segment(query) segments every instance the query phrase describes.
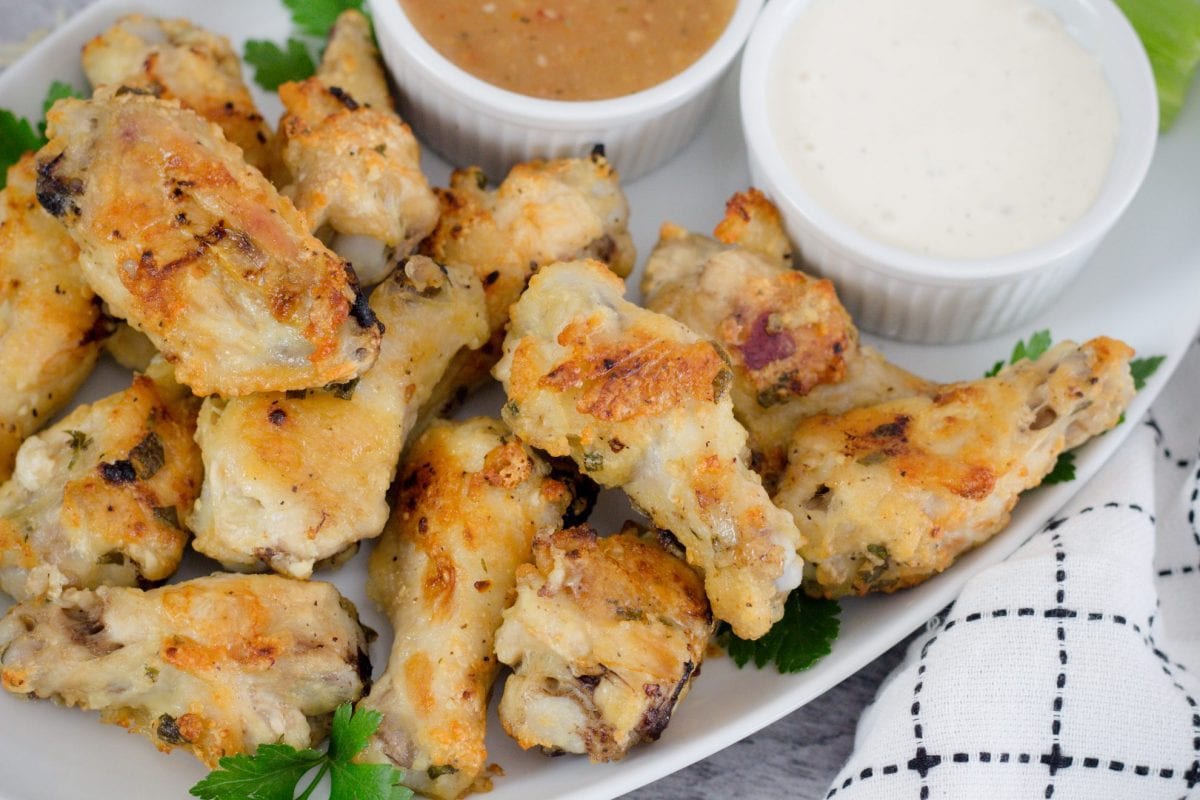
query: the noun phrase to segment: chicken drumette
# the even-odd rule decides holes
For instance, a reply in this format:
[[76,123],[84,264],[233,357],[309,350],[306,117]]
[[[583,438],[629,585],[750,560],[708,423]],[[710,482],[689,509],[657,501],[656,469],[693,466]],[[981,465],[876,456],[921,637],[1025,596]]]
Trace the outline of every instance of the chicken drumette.
[[621,487],[658,527],[672,531],[683,544],[689,561],[704,572],[706,590],[716,616],[729,622],[742,638],[758,638],[782,615],[784,598],[801,581],[800,536],[792,519],[771,503],[758,476],[743,462],[747,433],[735,420],[727,389],[732,377],[727,357],[718,345],[702,339],[679,322],[624,301],[622,280],[597,261],[577,261],[552,264],[535,275],[523,297],[514,305],[503,357],[495,371],[508,395],[503,418],[520,437],[555,456],[570,455],[591,478],[604,485]]

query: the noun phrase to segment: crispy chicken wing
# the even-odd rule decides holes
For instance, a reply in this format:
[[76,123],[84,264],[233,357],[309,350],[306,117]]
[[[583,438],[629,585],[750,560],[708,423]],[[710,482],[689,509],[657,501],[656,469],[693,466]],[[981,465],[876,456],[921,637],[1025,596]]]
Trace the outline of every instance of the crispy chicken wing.
[[39,152],[37,192],[40,204],[64,223],[80,248],[84,275],[117,315],[145,333],[175,367],[178,378],[199,394],[241,395],[257,391],[301,389],[354,379],[374,361],[381,332],[350,267],[307,233],[305,220],[256,170],[249,168],[216,127],[171,101],[101,88],[92,101],[62,100],[49,113],[51,141]]
[[328,583],[293,581],[273,576],[214,575],[149,591],[116,587],[67,591],[58,599],[42,597],[15,605],[0,621],[0,684],[10,692],[100,712],[100,719],[146,736],[162,751],[183,746],[212,769],[224,755],[254,751],[260,744],[282,743],[304,749],[321,738],[336,706],[359,698],[370,672],[365,638],[353,606]]
[[160,361],[149,374],[135,376],[131,388],[74,410],[57,424],[26,440],[18,452],[14,474],[0,489],[0,589],[20,600],[46,593],[57,595],[65,586],[91,588],[103,584],[131,585],[168,578],[178,566],[188,536],[178,523],[182,511],[194,501],[200,485],[201,461],[193,437],[198,402],[170,378],[169,371]]
[[65,406],[93,368],[99,349],[111,327],[101,312],[100,302],[85,281],[78,265],[78,249],[59,223],[38,205],[35,193],[36,174],[33,154],[27,154],[8,171],[7,186],[0,194],[0,482],[10,478],[17,449],[25,438],[37,430]]
[[831,597],[871,591],[891,591],[916,584],[945,569],[959,556],[1005,527],[1020,492],[1038,485],[1053,467],[1059,454],[1114,426],[1134,391],[1127,364],[1133,352],[1120,341],[1097,337],[1081,346],[1065,341],[1034,362],[1022,361],[991,378],[942,386],[934,397],[916,396],[850,411],[839,416],[818,416],[801,423],[792,440],[787,471],[775,500],[793,514],[808,538],[800,553],[807,559],[805,590]]
[[382,712],[385,720],[368,745],[363,760],[395,764],[406,770],[404,784],[433,797],[455,798],[469,790],[485,769],[487,753],[484,742],[488,697],[499,666],[493,655],[493,639],[515,584],[517,567],[531,559],[533,535],[558,529],[572,497],[568,487],[551,477],[551,467],[496,420],[477,418],[462,423],[436,422],[414,445],[406,461],[392,518],[369,563],[368,592],[392,620],[396,635],[387,670],[361,705]]
[[517,570],[517,597],[496,636],[496,656],[515,670],[506,682],[499,709],[502,726],[524,748],[538,747],[550,753],[586,753],[594,762],[618,760],[640,741],[657,741],[698,672],[714,625],[700,577],[651,535],[640,535],[634,526],[602,540],[587,525],[540,535],[534,541],[534,562]]
[[620,486],[660,527],[674,532],[686,548],[688,561],[701,569],[715,615],[731,624],[742,638],[758,638],[782,615],[784,598],[801,580],[801,564],[795,554],[801,537],[790,517],[772,504],[758,477],[743,462],[747,433],[735,420],[727,390],[731,375],[724,351],[668,317],[638,307],[624,300],[622,281],[597,261],[562,262],[541,269],[513,309],[503,357],[495,370],[510,399],[503,409],[505,421],[525,440],[555,456],[570,454],[589,476],[605,486]]
[[310,228],[353,264],[365,285],[376,284],[434,228],[439,214],[438,200],[421,170],[419,145],[408,126],[394,113],[367,19],[360,12],[348,10],[338,18],[316,76],[301,82],[283,84],[278,90],[286,112],[280,124],[283,163],[290,175],[290,183],[282,190],[306,217]]
[[124,86],[152,92],[166,99],[174,99],[220,127],[229,141],[241,148],[248,163],[270,176],[272,162],[271,131],[255,104],[243,79],[237,55],[226,38],[209,32],[184,19],[164,19],[131,14],[121,18],[107,30],[87,43],[82,50],[83,68],[92,86]]
[[386,329],[379,359],[357,382],[302,393],[266,393],[231,399],[207,398],[202,409],[197,436],[206,466],[203,490],[188,523],[196,535],[194,548],[232,568],[245,569],[265,566],[292,577],[308,578],[316,563],[381,532],[388,515],[387,493],[403,446],[421,407],[457,350],[479,346],[488,336],[482,291],[473,273],[462,267],[441,268],[426,256],[414,256],[374,291],[369,302]]
[[754,465],[769,487],[774,485],[785,467],[787,443],[800,420],[819,413],[834,413],[895,398],[934,391],[935,386],[887,362],[877,351],[859,343],[858,333],[829,280],[817,280],[791,267],[792,255],[776,209],[756,190],[734,195],[716,232],[728,245],[666,223],[662,228],[659,242],[648,261],[642,284],[646,307],[680,320],[698,333],[720,342],[731,358],[734,376],[732,394],[736,416],[748,430]]
[[533,161],[516,165],[495,191],[486,190],[486,177],[478,167],[454,171],[448,190],[439,190],[442,211],[437,227],[421,247],[441,263],[463,263],[473,268],[484,286],[493,338],[481,351],[461,354],[449,371],[431,405],[434,412],[445,412],[483,381],[499,356],[510,305],[517,300],[530,277],[539,267],[557,261],[589,257],[605,262],[613,272],[624,277],[632,270],[636,254],[628,230],[628,205],[616,172],[598,151],[588,158]]

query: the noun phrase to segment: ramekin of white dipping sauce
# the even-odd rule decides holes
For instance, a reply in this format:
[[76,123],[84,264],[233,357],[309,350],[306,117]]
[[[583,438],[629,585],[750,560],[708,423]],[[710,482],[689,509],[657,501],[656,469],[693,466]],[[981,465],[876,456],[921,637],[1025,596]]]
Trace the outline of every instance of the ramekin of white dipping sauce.
[[777,0],[767,6],[748,42],[741,75],[742,114],[753,178],[778,205],[807,266],[832,279],[860,327],[886,336],[933,343],[983,338],[1021,325],[1046,307],[1076,274],[1132,199],[1148,168],[1157,134],[1157,102],[1151,69],[1138,37],[1110,0]]

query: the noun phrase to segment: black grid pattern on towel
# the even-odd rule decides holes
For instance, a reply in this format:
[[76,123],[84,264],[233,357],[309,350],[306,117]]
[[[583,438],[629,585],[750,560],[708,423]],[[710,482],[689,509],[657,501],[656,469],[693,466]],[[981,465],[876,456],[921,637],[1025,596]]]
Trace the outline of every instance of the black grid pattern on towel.
[[[1187,669],[1167,656],[1156,644],[1153,637],[1154,615],[1143,621],[1129,619],[1127,615],[1073,607],[1068,602],[1068,553],[1058,529],[1073,518],[1104,512],[1132,513],[1143,516],[1152,527],[1156,517],[1139,504],[1110,502],[1097,506],[1087,506],[1069,515],[1050,520],[1036,536],[1049,534],[1054,560],[1054,604],[1044,609],[1029,605],[974,611],[956,618],[953,605],[921,648],[917,665],[911,708],[913,750],[909,759],[857,768],[830,788],[824,797],[833,798],[856,784],[867,782],[877,784],[888,777],[914,772],[919,779],[918,798],[928,800],[933,794],[931,779],[940,770],[961,766],[1010,768],[1014,765],[1035,765],[1046,774],[1044,798],[1055,797],[1056,781],[1065,771],[1103,771],[1135,776],[1160,783],[1163,791],[1178,792],[1181,798],[1200,785],[1200,708],[1195,697],[1178,679],[1176,673]],[[1045,748],[1034,751],[989,750],[936,752],[928,746],[921,715],[922,694],[926,682],[929,652],[941,636],[959,626],[1008,618],[1020,620],[1053,620],[1059,667],[1055,676]],[[1073,626],[1097,623],[1126,629],[1157,658],[1165,676],[1182,697],[1191,716],[1193,757],[1190,763],[1150,763],[1124,757],[1119,753],[1090,753],[1066,752],[1060,740],[1064,707],[1067,702],[1070,658],[1067,646]],[[1200,485],[1200,470],[1195,477]]]

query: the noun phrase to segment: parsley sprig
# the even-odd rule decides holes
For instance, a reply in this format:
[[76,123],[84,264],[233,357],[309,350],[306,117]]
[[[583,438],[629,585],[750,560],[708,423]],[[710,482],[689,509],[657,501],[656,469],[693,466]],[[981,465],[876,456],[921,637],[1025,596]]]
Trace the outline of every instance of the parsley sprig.
[[[1011,365],[1025,359],[1035,360],[1045,353],[1051,345],[1052,339],[1049,329],[1043,329],[1032,334],[1027,341],[1018,339],[1008,360],[1007,365]],[[1074,451],[1067,451],[1060,454],[1056,463],[1049,473],[1043,478],[1041,485],[1050,485],[1072,481],[1076,476]],[[1130,360],[1129,367],[1136,391],[1140,391],[1145,385],[1148,378],[1154,374],[1165,359],[1165,355]],[[996,362],[990,370],[985,373],[985,377],[994,377],[1007,363],[1003,359]],[[1123,414],[1117,424],[1124,421]]]
[[722,623],[717,633],[717,639],[738,666],[743,667],[751,661],[760,669],[772,662],[780,673],[793,673],[808,669],[829,653],[840,629],[840,606],[836,601],[810,598],[797,588],[787,599],[783,618],[758,640],[745,640],[737,637],[726,623]]
[[8,169],[19,161],[26,152],[37,150],[47,142],[45,134],[46,127],[45,114],[57,100],[67,97],[82,97],[80,93],[69,84],[59,81],[54,81],[49,88],[43,103],[43,117],[36,125],[6,109],[0,109],[0,190],[6,186]]
[[251,39],[246,42],[243,53],[244,60],[255,69],[255,81],[266,90],[273,91],[286,82],[303,80],[314,75],[319,57],[319,50],[340,13],[349,9],[363,11],[363,0],[281,0],[288,10],[300,36],[290,36],[283,46],[271,41]]
[[[325,753],[310,749],[298,750],[286,744],[261,744],[254,754],[242,754],[220,758],[219,767],[190,789],[192,796],[208,800],[309,800],[325,776],[330,775],[330,800],[410,800],[413,792],[400,784],[404,773],[388,764],[354,764],[352,758],[361,751],[382,720],[382,714],[361,708],[355,712],[347,702],[337,708],[334,715],[329,746]],[[295,792],[302,779],[316,769],[315,774],[298,797]]]

